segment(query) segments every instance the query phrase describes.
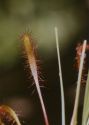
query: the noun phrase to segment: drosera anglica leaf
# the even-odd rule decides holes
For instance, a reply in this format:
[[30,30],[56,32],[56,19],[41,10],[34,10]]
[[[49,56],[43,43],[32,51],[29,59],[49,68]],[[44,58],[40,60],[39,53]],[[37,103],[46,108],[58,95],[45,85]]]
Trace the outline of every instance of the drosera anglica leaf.
[[14,110],[8,106],[4,105],[0,106],[0,125],[21,125],[21,124]]
[[49,125],[49,123],[47,115],[46,110],[43,99],[40,87],[39,82],[38,68],[37,65],[36,57],[34,48],[35,48],[33,44],[33,41],[30,34],[28,33],[24,33],[22,37],[22,39],[24,46],[25,51],[27,56],[29,68],[30,68],[31,72],[32,75],[35,83],[38,94],[42,109],[45,123],[45,125]]
[[74,106],[73,113],[71,120],[71,121],[70,125],[77,125],[77,118],[78,112],[79,98],[80,92],[81,82],[82,74],[84,61],[85,55],[85,53],[87,42],[85,39],[83,45],[82,53],[80,57],[80,62],[78,76],[77,85],[76,94]]
[[[88,68],[89,64],[88,65],[89,61],[88,62],[89,58],[88,60],[89,56],[89,44],[87,43],[85,51],[85,55],[83,68],[81,82],[83,84],[85,84],[87,79]],[[79,69],[80,61],[81,53],[82,55],[83,44],[82,43],[78,43],[76,47],[76,54],[74,67],[78,72]]]

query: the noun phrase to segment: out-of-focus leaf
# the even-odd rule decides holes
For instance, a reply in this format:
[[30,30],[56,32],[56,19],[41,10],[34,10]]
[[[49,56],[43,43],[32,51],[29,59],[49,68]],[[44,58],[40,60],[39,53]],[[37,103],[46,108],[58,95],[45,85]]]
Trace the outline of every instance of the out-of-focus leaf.
[[82,120],[82,125],[87,125],[88,118],[89,116],[89,70],[88,72],[88,77],[86,87],[84,100],[83,115]]

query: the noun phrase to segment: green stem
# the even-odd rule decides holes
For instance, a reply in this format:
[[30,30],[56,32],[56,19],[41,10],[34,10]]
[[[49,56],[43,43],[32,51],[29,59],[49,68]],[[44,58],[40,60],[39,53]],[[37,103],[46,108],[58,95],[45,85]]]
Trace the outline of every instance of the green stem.
[[62,125],[65,125],[65,107],[64,94],[63,84],[62,73],[61,67],[60,54],[59,50],[58,37],[58,30],[56,26],[55,28],[55,37],[56,41],[57,53],[58,59],[59,73],[60,82],[61,94],[61,105],[62,109],[61,113],[63,114],[61,114],[62,120]]

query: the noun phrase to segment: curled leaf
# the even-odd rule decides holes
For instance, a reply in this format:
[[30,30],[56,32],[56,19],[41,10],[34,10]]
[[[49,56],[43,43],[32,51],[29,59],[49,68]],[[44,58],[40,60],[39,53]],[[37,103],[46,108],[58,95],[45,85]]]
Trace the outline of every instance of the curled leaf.
[[3,105],[1,106],[0,107],[0,125],[21,125],[21,124],[14,110],[9,107],[10,106]]

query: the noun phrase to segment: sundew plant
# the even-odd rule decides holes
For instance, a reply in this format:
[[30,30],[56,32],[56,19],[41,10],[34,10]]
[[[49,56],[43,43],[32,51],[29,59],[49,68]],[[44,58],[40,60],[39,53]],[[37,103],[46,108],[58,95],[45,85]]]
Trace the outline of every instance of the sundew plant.
[[[34,81],[38,94],[41,105],[42,110],[44,118],[45,124],[46,125],[50,125],[48,118],[48,115],[47,114],[45,105],[43,99],[40,87],[39,78],[39,70],[37,65],[37,61],[36,57],[34,44],[30,34],[29,33],[25,33],[24,35],[23,33],[22,40],[26,54],[28,60],[28,64],[32,75],[34,80]],[[88,41],[84,40],[80,54],[79,60],[80,60],[78,75],[77,84],[76,94],[73,113],[71,120],[70,125],[76,125],[78,124],[78,120],[77,118],[78,112],[79,98],[81,83],[82,76],[84,63],[85,58],[86,54],[87,42]],[[62,108],[61,113],[62,123],[59,124],[63,125],[66,125],[65,114],[65,101],[64,96],[63,81],[62,73],[61,62],[60,56],[59,45],[58,34],[58,30],[56,26],[54,29],[54,31],[56,44],[57,52],[58,61],[59,75],[60,82],[61,98],[61,110]],[[85,122],[87,123],[84,123],[82,122],[83,125],[88,125],[89,120]],[[84,112],[83,113],[84,115]]]
[[[37,62],[36,52],[33,39],[32,38],[31,34],[30,34],[27,32],[22,35],[21,40],[24,47],[25,55],[27,59],[28,67],[30,71],[34,81],[34,84],[36,87],[39,99],[41,106],[42,111],[44,119],[45,125],[50,125],[49,118],[47,113],[45,104],[44,100],[42,96],[40,85],[39,77],[39,70]],[[76,94],[75,99],[73,112],[72,117],[70,123],[70,125],[78,125],[78,112],[79,100],[82,77],[84,68],[85,59],[87,55],[86,53],[87,47],[87,40],[84,40],[84,41],[81,47],[81,51],[79,51],[79,61],[78,76],[77,81]],[[57,51],[58,65],[59,73],[59,78],[61,97],[61,121],[60,125],[66,125],[65,106],[66,101],[65,103],[64,93],[63,82],[62,71],[60,55],[60,42],[58,38],[58,30],[56,26],[54,29],[54,34]],[[21,123],[18,117],[14,111],[9,107],[4,105],[0,107],[0,125],[21,125]],[[82,120],[82,125],[89,125],[89,97],[88,99],[89,91],[89,73],[88,73],[87,77],[85,94],[83,110]]]

